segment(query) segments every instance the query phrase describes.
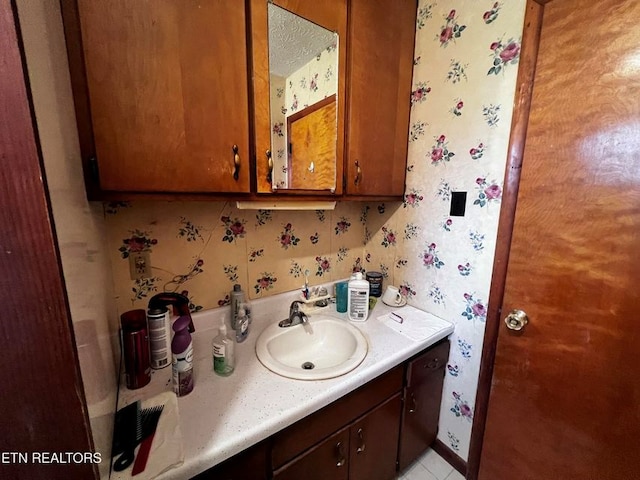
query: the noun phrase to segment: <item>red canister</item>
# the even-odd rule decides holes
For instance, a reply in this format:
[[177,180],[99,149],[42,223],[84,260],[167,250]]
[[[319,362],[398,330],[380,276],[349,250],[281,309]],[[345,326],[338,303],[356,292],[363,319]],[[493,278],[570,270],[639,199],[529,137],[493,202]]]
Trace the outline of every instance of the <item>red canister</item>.
[[149,343],[145,310],[138,309],[125,312],[121,316],[121,335],[127,388],[132,389],[137,389],[146,385],[151,381]]

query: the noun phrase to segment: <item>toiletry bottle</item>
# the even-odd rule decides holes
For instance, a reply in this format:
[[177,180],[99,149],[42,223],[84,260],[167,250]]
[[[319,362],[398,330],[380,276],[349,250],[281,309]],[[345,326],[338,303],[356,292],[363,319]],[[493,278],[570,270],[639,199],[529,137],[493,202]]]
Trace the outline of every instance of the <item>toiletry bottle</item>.
[[236,321],[236,339],[237,343],[242,343],[247,338],[249,331],[249,318],[247,314],[246,304],[244,303],[239,304],[237,316]]
[[194,386],[193,369],[193,349],[191,336],[188,329],[190,322],[190,318],[186,316],[180,316],[174,323],[172,328],[175,333],[171,344],[172,356],[172,367],[173,389],[178,397],[186,395],[192,391]]
[[236,319],[238,312],[239,305],[245,301],[245,296],[240,284],[235,284],[230,294],[231,316],[231,326],[234,330],[237,328],[236,323]]
[[228,376],[233,372],[235,364],[234,349],[234,340],[227,335],[227,327],[223,319],[222,319],[218,334],[213,340],[213,365],[215,373],[222,376]]
[[348,318],[352,321],[366,321],[368,316],[369,308],[369,282],[364,280],[361,272],[358,272],[351,276],[348,285],[347,301],[348,309]]
[[171,362],[171,358],[169,352],[171,337],[171,316],[169,310],[163,306],[156,308],[148,308],[146,315],[149,335],[150,353],[150,364],[153,369],[161,369],[169,366]]

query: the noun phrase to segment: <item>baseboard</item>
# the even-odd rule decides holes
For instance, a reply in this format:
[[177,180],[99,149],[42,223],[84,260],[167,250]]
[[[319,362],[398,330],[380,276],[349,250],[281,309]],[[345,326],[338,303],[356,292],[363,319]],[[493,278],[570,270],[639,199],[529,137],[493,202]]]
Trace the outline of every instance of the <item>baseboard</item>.
[[460,457],[449,447],[437,438],[431,446],[432,449],[437,453],[460,473],[464,476],[466,476],[467,468],[467,462]]

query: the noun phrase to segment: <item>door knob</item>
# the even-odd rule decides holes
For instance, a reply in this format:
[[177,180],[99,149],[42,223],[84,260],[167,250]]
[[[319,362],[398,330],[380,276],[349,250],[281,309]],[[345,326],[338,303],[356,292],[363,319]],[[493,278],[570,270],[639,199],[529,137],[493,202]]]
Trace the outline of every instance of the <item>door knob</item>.
[[504,321],[508,328],[512,330],[519,331],[523,329],[528,322],[528,316],[524,311],[520,310],[514,309],[505,317]]

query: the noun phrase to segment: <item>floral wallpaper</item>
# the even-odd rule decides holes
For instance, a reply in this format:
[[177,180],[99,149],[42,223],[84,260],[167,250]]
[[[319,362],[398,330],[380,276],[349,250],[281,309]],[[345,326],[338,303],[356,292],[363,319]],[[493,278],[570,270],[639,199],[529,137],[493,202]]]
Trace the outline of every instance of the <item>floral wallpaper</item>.
[[274,165],[273,176],[273,184],[280,188],[287,188],[287,157],[286,153],[287,143],[287,117],[325,98],[337,93],[338,81],[337,71],[338,59],[337,39],[335,43],[330,45],[304,66],[286,78],[270,75],[270,103],[272,128],[271,137],[271,148]]
[[[418,5],[406,188],[402,205],[370,205],[366,212],[364,268],[381,272],[408,296],[409,302],[455,324],[445,382],[438,438],[466,461],[468,453],[489,293],[515,89],[524,14],[525,0],[509,1],[421,0]],[[465,216],[450,216],[452,192],[466,192]]]
[[[525,0],[499,2],[483,0],[420,0],[417,12],[414,64],[406,187],[403,202],[387,203],[339,202],[335,211],[302,211],[236,210],[235,204],[224,202],[145,202],[104,204],[118,311],[145,307],[149,298],[158,291],[179,291],[189,296],[192,311],[226,305],[233,283],[240,283],[251,299],[300,288],[307,274],[311,284],[346,278],[353,270],[382,272],[385,284],[396,284],[412,304],[456,324],[445,380],[438,438],[465,461],[468,454],[502,191],[524,14]],[[275,86],[275,95],[281,88],[281,115],[313,101],[300,92],[309,90],[315,76],[305,72],[303,80],[289,82],[298,92],[285,93],[288,81]],[[153,276],[140,280],[130,280],[128,259],[132,252],[149,252]],[[466,192],[465,216],[450,216],[452,192]],[[274,148],[276,183],[287,176]]]
[[[251,299],[300,288],[305,283],[305,273],[312,285],[345,278],[362,265],[364,226],[361,216],[362,206],[358,203],[338,203],[334,211],[302,211],[238,210],[233,202],[118,202],[104,204],[113,273],[119,313],[134,308],[145,308],[150,297],[161,291],[175,291],[189,296],[191,311],[214,308],[229,304],[229,293],[234,283],[240,283]],[[149,252],[152,275],[147,278],[131,280],[128,257],[139,252]]]

